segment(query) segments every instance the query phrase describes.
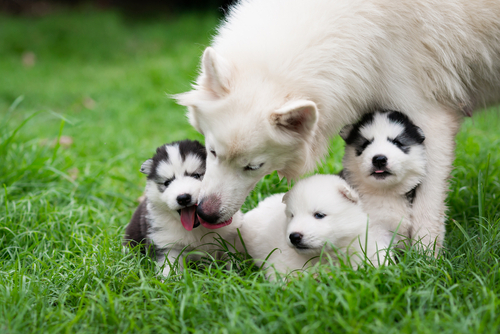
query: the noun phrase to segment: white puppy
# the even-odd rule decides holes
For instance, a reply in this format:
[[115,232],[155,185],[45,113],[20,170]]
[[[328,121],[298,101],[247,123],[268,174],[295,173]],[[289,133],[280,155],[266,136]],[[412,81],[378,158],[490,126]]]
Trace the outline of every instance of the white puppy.
[[257,265],[266,271],[266,276],[274,281],[275,277],[275,271],[282,274],[287,274],[295,270],[302,269],[307,263],[311,264],[317,261],[310,262],[311,256],[297,254],[287,243],[287,237],[286,233],[287,223],[287,218],[285,214],[285,205],[282,201],[284,193],[271,195],[259,203],[258,206],[244,215],[244,222],[240,229],[245,248],[241,247],[240,251],[247,251]]
[[401,113],[393,111],[378,111],[364,116],[358,123],[344,127],[340,133],[346,143],[345,154],[343,160],[344,169],[342,173],[350,185],[354,187],[360,195],[364,210],[368,213],[371,229],[380,231],[379,238],[384,238],[386,244],[394,238],[395,242],[411,238],[415,231],[419,230],[418,221],[414,221],[412,211],[412,204],[416,196],[421,196],[418,187],[425,178],[427,165],[424,142],[425,138],[423,131],[412,122],[408,117]]
[[270,279],[275,279],[275,271],[280,274],[286,274],[309,267],[318,262],[321,256],[324,261],[332,259],[335,263],[340,255],[344,259],[346,254],[355,267],[365,258],[377,266],[386,261],[387,252],[377,252],[388,249],[389,243],[378,242],[378,235],[367,229],[367,215],[363,210],[356,191],[349,186],[346,181],[335,175],[316,175],[300,181],[287,193],[274,195],[265,199],[254,209],[245,214],[241,232],[247,250],[258,265],[263,267]]
[[139,205],[126,229],[125,236],[125,244],[132,246],[140,244],[146,248],[153,247],[158,265],[164,267],[162,274],[167,277],[172,266],[178,261],[179,268],[183,269],[183,258],[189,254],[190,258],[199,258],[200,253],[193,253],[193,250],[212,253],[218,257],[218,251],[222,248],[217,239],[222,238],[234,242],[241,219],[238,219],[240,212],[235,213],[236,221],[229,226],[224,226],[215,231],[211,225],[206,226],[205,222],[200,222],[196,214],[196,205],[202,180],[205,172],[206,151],[204,146],[196,141],[184,140],[160,146],[157,150],[155,155],[142,164],[141,172],[147,175],[146,194],[146,199]]
[[474,109],[500,102],[500,0],[242,0],[237,2],[219,28],[211,46],[203,54],[200,74],[192,91],[176,96],[179,103],[188,107],[190,123],[204,135],[209,155],[197,211],[201,219],[211,224],[225,223],[235,214],[257,182],[265,175],[275,170],[288,178],[295,178],[314,169],[317,163],[327,152],[329,141],[344,125],[355,122],[367,111],[383,108],[403,111],[425,132],[428,169],[414,204],[414,219],[419,229],[413,232],[426,245],[434,244],[441,245],[444,237],[445,202],[448,179],[454,157],[455,138],[463,114],[471,115]]

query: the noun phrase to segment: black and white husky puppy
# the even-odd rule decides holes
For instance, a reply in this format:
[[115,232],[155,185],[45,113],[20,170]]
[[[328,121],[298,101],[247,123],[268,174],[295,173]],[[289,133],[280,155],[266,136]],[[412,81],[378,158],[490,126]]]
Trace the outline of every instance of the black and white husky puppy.
[[370,228],[374,231],[379,230],[378,241],[382,244],[389,244],[392,238],[397,242],[405,239],[409,239],[419,231],[419,226],[414,226],[412,219],[412,205],[414,197],[417,196],[417,188],[426,175],[426,158],[424,142],[425,138],[423,131],[418,127],[405,115],[396,111],[377,111],[365,115],[358,123],[345,126],[341,131],[340,135],[346,143],[342,175],[359,193],[364,210],[369,216]]
[[[147,182],[145,191],[146,199],[139,205],[126,229],[125,236],[125,243],[134,246],[141,244],[147,247],[154,247],[156,259],[160,266],[164,264],[163,276],[168,276],[172,264],[179,258],[179,266],[182,270],[182,254],[194,250],[212,252],[220,249],[215,238],[221,237],[225,239],[234,238],[237,234],[238,221],[225,227],[218,225],[214,234],[214,226],[199,220],[196,211],[196,205],[206,165],[206,148],[197,141],[183,140],[158,147],[154,156],[143,163],[140,170],[143,174],[147,175]],[[164,263],[167,258],[169,263]]]

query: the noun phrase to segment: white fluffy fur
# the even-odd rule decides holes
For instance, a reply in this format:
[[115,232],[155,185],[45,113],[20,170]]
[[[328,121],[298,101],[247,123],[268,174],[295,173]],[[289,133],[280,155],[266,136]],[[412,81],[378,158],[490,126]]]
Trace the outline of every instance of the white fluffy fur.
[[[272,280],[276,277],[275,272],[282,274],[287,274],[295,270],[303,269],[312,256],[298,254],[287,243],[286,226],[287,228],[287,218],[285,214],[285,204],[282,203],[283,194],[275,194],[260,202],[258,206],[244,215],[244,222],[240,229],[246,250],[257,265],[266,271],[266,276]],[[314,259],[310,264],[315,263]]]
[[[359,263],[366,257],[376,266],[385,262],[385,253],[377,250],[388,249],[390,241],[380,238],[378,229],[372,229],[371,222],[364,211],[362,202],[357,192],[347,184],[347,182],[336,175],[316,175],[299,181],[285,197],[286,211],[288,222],[286,233],[288,244],[293,247],[288,236],[293,233],[299,233],[303,235],[301,244],[308,247],[308,249],[296,249],[297,253],[312,256],[319,256],[323,250],[333,258],[338,254],[348,254],[354,266]],[[319,213],[325,216],[320,219],[314,216]]]
[[[248,252],[259,266],[266,270],[266,275],[271,279],[275,279],[275,273],[286,274],[309,267],[317,263],[322,252],[324,261],[332,260],[337,261],[337,256],[348,254],[353,265],[358,265],[365,257],[376,266],[385,262],[386,253],[377,251],[388,248],[390,240],[381,239],[376,228],[373,232],[370,227],[367,232],[367,215],[363,210],[357,194],[344,180],[335,175],[316,175],[300,181],[286,194],[283,200],[283,194],[274,195],[260,202],[258,206],[244,215],[244,223],[240,230]],[[289,237],[290,233],[301,233],[303,237],[303,244],[309,248],[305,250],[295,248],[290,242]],[[322,219],[316,219],[314,216],[317,211],[327,215]]]
[[[200,253],[191,253],[195,251],[213,253],[222,248],[216,239],[222,238],[233,243],[237,235],[237,229],[241,223],[241,219],[236,219],[231,225],[220,228],[214,231],[200,225],[191,231],[187,231],[182,225],[177,210],[182,208],[176,201],[177,196],[183,194],[190,194],[192,198],[192,203],[196,204],[202,181],[186,175],[200,170],[201,162],[198,156],[189,154],[183,162],[177,146],[170,146],[166,146],[169,157],[169,161],[162,161],[158,164],[157,173],[159,177],[166,180],[175,176],[175,180],[161,193],[156,182],[148,179],[145,192],[147,203],[147,218],[150,224],[148,239],[158,248],[162,248],[157,257],[158,266],[165,266],[162,273],[166,278],[169,274],[172,266],[177,261],[179,268],[183,269],[183,258],[188,255],[192,258],[200,257]],[[235,216],[237,218],[242,213],[238,212]],[[211,254],[217,257],[218,254]]]
[[[232,8],[203,57],[201,71],[193,91],[176,96],[180,104],[188,106],[190,123],[205,135],[207,145],[219,154],[207,162],[207,175],[201,191],[201,198],[216,197],[222,203],[219,209],[220,222],[229,219],[241,206],[246,196],[260,178],[274,170],[287,177],[294,178],[314,168],[316,162],[327,152],[328,140],[344,125],[355,121],[364,113],[377,107],[405,111],[426,134],[428,172],[414,206],[416,220],[420,229],[414,233],[427,245],[435,241],[441,246],[444,235],[445,199],[448,179],[454,156],[454,140],[463,114],[471,114],[474,109],[498,102],[500,98],[500,1],[493,0],[243,0]],[[245,173],[243,168],[247,163],[263,163],[262,169]]]

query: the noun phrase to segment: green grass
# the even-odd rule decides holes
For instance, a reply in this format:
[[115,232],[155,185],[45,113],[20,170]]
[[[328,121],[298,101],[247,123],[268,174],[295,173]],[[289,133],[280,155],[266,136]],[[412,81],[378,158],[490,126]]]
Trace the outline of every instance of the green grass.
[[[316,278],[304,274],[285,285],[267,282],[261,272],[235,258],[235,269],[227,271],[218,263],[190,269],[174,280],[161,282],[155,274],[154,264],[148,258],[122,253],[121,238],[144,187],[144,179],[138,171],[140,165],[162,143],[185,138],[202,139],[186,122],[183,108],[175,105],[165,94],[186,91],[195,75],[199,57],[217,22],[216,15],[191,14],[173,18],[136,21],[126,20],[116,13],[87,11],[55,14],[41,19],[0,17],[0,224],[0,333],[165,333],[196,332],[239,333],[273,332],[294,333],[325,332],[396,333],[404,332],[441,333],[497,333],[500,329],[500,200],[499,109],[485,111],[466,121],[457,139],[457,157],[448,201],[450,218],[447,225],[446,251],[439,260],[409,250],[398,264],[379,269],[365,268],[355,271],[347,267],[324,267]],[[243,207],[249,209],[269,194],[287,189],[275,174],[260,182]],[[332,153],[319,168],[320,172],[338,172],[341,168],[342,144],[339,139],[332,139]],[[72,137],[74,143],[68,147],[53,145],[60,135]],[[36,55],[35,66],[23,66],[22,58],[27,51]]]

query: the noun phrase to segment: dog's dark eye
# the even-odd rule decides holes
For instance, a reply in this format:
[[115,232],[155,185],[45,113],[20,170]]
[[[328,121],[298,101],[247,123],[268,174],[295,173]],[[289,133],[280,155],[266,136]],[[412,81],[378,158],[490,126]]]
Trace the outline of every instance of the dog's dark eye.
[[200,179],[203,175],[204,174],[195,173],[190,176],[196,179]]
[[314,212],[314,217],[317,219],[323,219],[326,215],[322,213],[318,212],[316,212],[315,214]]
[[264,164],[265,163],[262,163],[258,165],[250,165],[250,164],[244,167],[245,172],[246,171],[257,170],[261,168]]
[[172,183],[175,178],[176,177],[172,177],[174,178],[168,179],[164,182],[165,187],[167,187]]
[[214,157],[217,157],[217,155],[215,151],[216,150],[211,149],[210,151]]

